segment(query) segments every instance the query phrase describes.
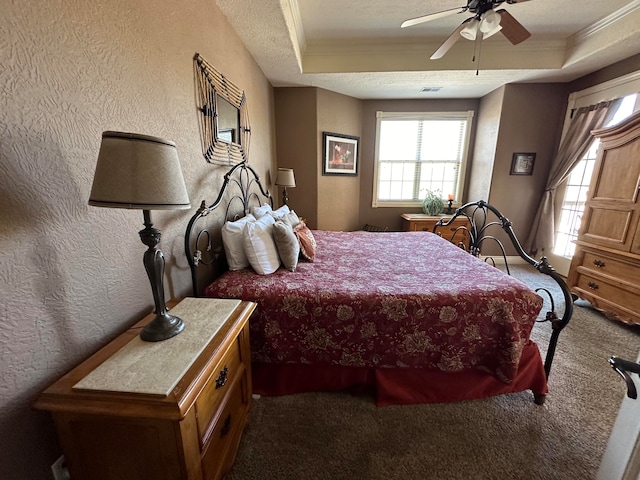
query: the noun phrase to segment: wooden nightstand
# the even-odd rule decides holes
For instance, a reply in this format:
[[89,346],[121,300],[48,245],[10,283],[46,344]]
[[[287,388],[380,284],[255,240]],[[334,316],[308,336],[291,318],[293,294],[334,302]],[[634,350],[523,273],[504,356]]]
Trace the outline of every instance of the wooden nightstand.
[[172,308],[171,313],[185,320],[186,328],[180,335],[161,342],[144,342],[139,337],[140,329],[154,317],[149,315],[45,390],[37,399],[35,408],[51,412],[71,476],[75,479],[134,480],[219,479],[232,465],[248,415],[252,399],[248,320],[255,308],[255,303],[236,300],[186,298]]
[[[451,225],[445,228],[439,228],[435,233],[450,241],[456,245],[463,243],[468,249],[470,239],[468,230],[458,227],[463,227],[470,228],[470,223],[466,217],[458,217]],[[429,216],[425,214],[416,214],[402,213],[403,231],[424,231],[433,232],[434,225],[442,218],[447,219],[449,216]]]

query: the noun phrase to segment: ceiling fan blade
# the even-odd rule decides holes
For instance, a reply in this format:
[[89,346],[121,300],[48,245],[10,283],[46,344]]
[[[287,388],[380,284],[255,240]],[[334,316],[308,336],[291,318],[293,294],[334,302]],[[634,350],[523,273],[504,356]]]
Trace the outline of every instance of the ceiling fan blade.
[[431,55],[430,60],[436,60],[442,58],[448,51],[461,37],[460,33],[467,23],[476,17],[470,17],[461,23],[449,36],[439,48]]
[[438,12],[418,17],[404,21],[401,25],[401,28],[405,28],[444,17],[458,13],[462,13],[466,11],[468,7],[464,6],[465,7],[459,7]]
[[501,31],[506,38],[514,45],[516,45],[527,39],[531,36],[530,32],[521,24],[507,11],[502,9],[496,11],[501,17],[500,25],[503,27]]

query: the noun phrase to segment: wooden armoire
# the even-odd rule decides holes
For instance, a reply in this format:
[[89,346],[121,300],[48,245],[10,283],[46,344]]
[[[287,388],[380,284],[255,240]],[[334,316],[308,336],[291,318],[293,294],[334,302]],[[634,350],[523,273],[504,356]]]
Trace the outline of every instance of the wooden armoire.
[[640,111],[618,126],[592,131],[593,135],[601,141],[599,147],[588,197],[570,270],[568,280],[572,293],[588,301],[608,316],[630,324],[640,324]]

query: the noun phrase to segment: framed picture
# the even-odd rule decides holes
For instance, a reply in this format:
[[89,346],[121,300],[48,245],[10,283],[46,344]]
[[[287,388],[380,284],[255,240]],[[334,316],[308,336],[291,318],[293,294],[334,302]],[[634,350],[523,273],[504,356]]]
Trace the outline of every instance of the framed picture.
[[323,132],[323,175],[346,175],[357,176],[358,168],[358,157],[359,137],[339,134],[327,132]]
[[536,156],[536,153],[514,153],[512,159],[510,175],[532,175],[535,160]]

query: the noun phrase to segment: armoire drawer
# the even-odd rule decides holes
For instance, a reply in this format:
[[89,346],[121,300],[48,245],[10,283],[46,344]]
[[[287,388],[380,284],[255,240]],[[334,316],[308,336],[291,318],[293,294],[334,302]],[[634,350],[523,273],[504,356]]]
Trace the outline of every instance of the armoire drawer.
[[597,277],[584,274],[579,274],[577,282],[574,288],[579,289],[592,299],[598,308],[606,309],[607,306],[598,301],[599,298],[605,301],[607,305],[612,304],[623,308],[623,309],[631,312],[640,313],[640,296],[637,291],[633,292]]
[[639,287],[640,289],[640,267],[614,258],[609,256],[598,253],[587,252],[586,251],[579,266],[592,271],[596,275],[605,275]]

